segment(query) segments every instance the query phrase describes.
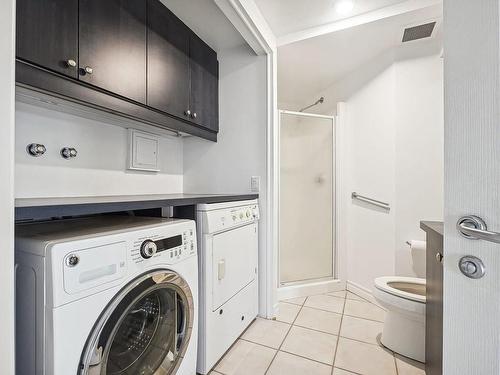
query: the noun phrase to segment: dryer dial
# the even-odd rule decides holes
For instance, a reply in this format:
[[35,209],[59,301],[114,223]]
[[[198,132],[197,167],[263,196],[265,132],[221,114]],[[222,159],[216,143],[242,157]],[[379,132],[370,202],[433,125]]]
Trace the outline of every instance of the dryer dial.
[[157,246],[155,242],[151,240],[147,240],[142,243],[140,252],[142,257],[146,259],[148,259],[155,255],[157,250]]

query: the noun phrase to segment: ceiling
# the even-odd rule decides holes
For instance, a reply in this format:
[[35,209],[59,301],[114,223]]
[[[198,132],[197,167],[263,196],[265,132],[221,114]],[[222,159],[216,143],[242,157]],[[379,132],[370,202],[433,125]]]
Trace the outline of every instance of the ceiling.
[[438,21],[434,37],[408,43],[401,45],[401,38],[405,27],[417,25],[432,20],[439,20],[442,15],[442,6],[433,6],[387,18],[308,39],[279,47],[278,52],[278,102],[290,105],[300,105],[314,101],[317,94],[360,67],[371,63],[386,52],[398,48],[411,49],[423,43],[440,42],[441,38],[441,26]]
[[337,11],[336,4],[339,0],[254,0],[275,35],[278,37],[305,29],[330,23],[372,11],[389,6],[404,2],[404,0],[354,0],[354,7],[348,15],[341,16]]
[[200,37],[211,47],[218,52],[246,43],[240,34],[222,12],[214,1],[204,0],[161,0],[167,7]]

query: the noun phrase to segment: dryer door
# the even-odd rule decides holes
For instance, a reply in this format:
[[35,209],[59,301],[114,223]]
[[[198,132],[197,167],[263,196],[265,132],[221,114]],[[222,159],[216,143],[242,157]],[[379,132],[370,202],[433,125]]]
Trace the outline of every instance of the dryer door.
[[154,271],[139,277],[121,291],[103,313],[90,335],[83,353],[79,374],[98,375],[166,375],[175,373],[186,351],[192,331],[194,315],[193,298],[188,284],[177,274],[171,271]]

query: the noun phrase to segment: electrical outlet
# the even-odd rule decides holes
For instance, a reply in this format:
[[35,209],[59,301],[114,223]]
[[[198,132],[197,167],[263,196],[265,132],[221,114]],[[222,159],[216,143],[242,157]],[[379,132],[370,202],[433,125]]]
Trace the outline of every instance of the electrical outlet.
[[260,192],[260,176],[252,176],[251,179],[251,191],[256,193]]

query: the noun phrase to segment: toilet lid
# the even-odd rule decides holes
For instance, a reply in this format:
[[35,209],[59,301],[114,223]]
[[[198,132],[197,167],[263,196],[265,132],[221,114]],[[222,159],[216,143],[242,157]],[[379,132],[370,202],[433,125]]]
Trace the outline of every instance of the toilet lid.
[[401,277],[393,276],[395,277],[380,277],[375,279],[375,287],[380,290],[394,295],[399,297],[421,303],[426,303],[426,280],[421,278]]

